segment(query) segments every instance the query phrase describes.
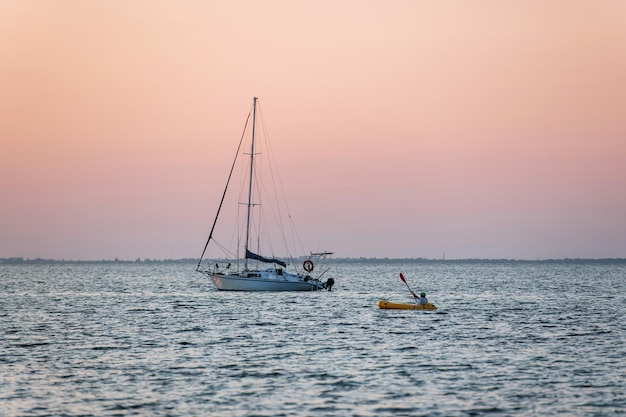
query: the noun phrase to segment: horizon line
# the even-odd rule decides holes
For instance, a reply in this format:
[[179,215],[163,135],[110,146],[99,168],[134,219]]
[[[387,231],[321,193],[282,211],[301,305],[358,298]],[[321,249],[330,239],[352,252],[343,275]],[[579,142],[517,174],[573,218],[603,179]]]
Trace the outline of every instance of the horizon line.
[[[444,258],[408,257],[391,258],[389,257],[337,257],[328,260],[331,262],[435,262],[439,263],[454,262],[571,262],[575,261],[596,262],[626,262],[626,258],[622,257],[588,258],[577,257],[529,259],[523,258]],[[37,263],[177,263],[198,262],[200,258],[163,258],[159,259],[155,258],[136,258],[135,260],[114,258],[110,259],[70,259],[17,257],[8,257],[4,258],[0,258],[0,264]],[[293,259],[305,259],[307,256],[301,256]]]

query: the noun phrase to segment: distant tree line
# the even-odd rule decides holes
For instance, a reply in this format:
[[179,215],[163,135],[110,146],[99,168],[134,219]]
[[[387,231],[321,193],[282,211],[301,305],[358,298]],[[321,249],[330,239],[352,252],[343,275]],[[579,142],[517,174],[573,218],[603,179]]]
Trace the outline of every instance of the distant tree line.
[[165,263],[183,263],[198,262],[198,259],[191,258],[171,259],[152,259],[148,258],[142,259],[138,258],[134,260],[121,260],[117,258],[110,260],[105,259],[99,260],[76,260],[33,258],[12,257],[10,258],[0,258],[0,264],[67,264],[71,263],[75,264],[102,263],[136,264]]
[[[388,263],[392,264],[407,263],[442,264],[467,263],[496,263],[500,264],[509,263],[597,263],[601,264],[622,263],[626,263],[626,258],[602,258],[598,259],[576,258],[551,259],[535,260],[511,259],[480,259],[476,258],[464,259],[440,259],[418,258],[390,258],[360,257],[358,258],[340,258],[328,259],[329,262],[338,264],[347,263]],[[105,259],[101,260],[76,260],[33,258],[12,257],[8,258],[0,258],[0,265],[33,264],[78,264],[101,263],[134,264],[144,264],[163,263],[180,264],[199,263],[199,258],[162,259],[138,258],[134,260],[121,260],[117,258],[110,260]],[[303,261],[307,257],[300,257],[295,261]],[[226,261],[219,259],[215,261]]]

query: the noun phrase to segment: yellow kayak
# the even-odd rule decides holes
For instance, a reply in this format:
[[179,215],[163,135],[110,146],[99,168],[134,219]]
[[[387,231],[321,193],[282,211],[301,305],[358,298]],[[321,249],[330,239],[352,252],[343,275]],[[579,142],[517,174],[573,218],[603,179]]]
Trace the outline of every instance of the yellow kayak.
[[379,300],[377,303],[378,308],[383,309],[390,309],[413,310],[435,310],[438,308],[434,304],[428,303],[421,305],[412,304],[396,303],[391,302],[384,300]]

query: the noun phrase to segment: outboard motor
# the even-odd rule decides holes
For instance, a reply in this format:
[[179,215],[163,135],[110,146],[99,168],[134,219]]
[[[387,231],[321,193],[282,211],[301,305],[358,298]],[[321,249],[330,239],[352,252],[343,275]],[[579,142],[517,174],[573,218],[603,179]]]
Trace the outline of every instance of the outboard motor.
[[326,282],[324,282],[323,287],[329,291],[331,291],[334,284],[334,279],[332,278],[328,278]]

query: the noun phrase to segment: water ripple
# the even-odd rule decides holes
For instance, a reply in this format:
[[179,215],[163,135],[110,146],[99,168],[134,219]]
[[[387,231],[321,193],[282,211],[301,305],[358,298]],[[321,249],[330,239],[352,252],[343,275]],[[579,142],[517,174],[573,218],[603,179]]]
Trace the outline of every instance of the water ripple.
[[[549,415],[616,416],[626,413],[626,325],[623,319],[626,307],[626,268],[621,264],[568,263],[368,264],[338,264],[333,292],[297,294],[246,294],[217,292],[188,265],[100,265],[0,266],[0,414],[4,416],[92,415],[107,416],[131,415],[330,416],[475,416]],[[396,276],[402,269],[414,289],[424,289],[440,308],[435,312],[378,310],[374,304],[381,298],[410,302],[410,296]],[[594,301],[583,304],[591,292]]]

